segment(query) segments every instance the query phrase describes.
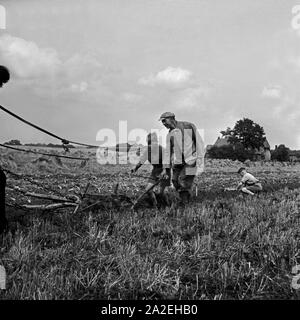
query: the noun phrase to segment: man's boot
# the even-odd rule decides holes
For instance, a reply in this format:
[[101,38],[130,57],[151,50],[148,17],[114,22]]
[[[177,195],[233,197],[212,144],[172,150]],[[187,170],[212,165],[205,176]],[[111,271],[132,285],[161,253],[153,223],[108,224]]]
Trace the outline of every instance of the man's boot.
[[179,192],[180,200],[180,204],[178,205],[183,206],[184,206],[190,202],[190,197],[191,199],[190,193],[187,191],[181,191]]

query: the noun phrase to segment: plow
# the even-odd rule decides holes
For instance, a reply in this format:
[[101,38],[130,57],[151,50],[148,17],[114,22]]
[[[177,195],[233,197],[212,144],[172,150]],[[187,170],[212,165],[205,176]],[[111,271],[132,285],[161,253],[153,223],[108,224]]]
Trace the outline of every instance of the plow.
[[[160,179],[149,188],[142,191],[136,198],[128,196],[126,193],[119,191],[119,181],[115,184],[113,192],[104,194],[98,193],[88,193],[91,185],[89,181],[81,194],[80,190],[74,194],[70,194],[60,195],[48,194],[40,192],[34,192],[26,191],[18,186],[10,187],[9,185],[7,189],[20,194],[27,199],[27,203],[23,204],[18,204],[14,196],[10,198],[13,202],[13,206],[26,210],[27,212],[39,210],[42,211],[51,211],[60,209],[73,208],[73,214],[79,212],[103,210],[116,209],[123,209],[134,210],[143,205],[149,206],[149,203],[146,204],[143,200],[147,200],[147,197],[152,190],[160,183],[161,179]],[[161,201],[159,197],[155,199],[155,205]],[[55,189],[50,192],[55,194]],[[144,179],[148,177],[140,176]],[[36,199],[35,204],[32,199]],[[47,187],[46,189],[43,191],[47,191]],[[155,198],[155,193],[153,193]]]

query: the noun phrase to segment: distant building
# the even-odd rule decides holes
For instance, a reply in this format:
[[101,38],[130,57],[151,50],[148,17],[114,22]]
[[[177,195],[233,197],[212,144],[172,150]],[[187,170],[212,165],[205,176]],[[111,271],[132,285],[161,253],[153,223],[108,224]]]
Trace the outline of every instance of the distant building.
[[300,151],[292,150],[290,150],[289,153],[289,161],[292,162],[300,162]]
[[230,145],[229,141],[227,137],[221,138],[219,136],[213,146],[215,147],[219,147],[228,146]]
[[271,159],[271,154],[270,145],[266,138],[265,138],[263,146],[258,149],[255,149],[255,151],[254,160],[258,161],[261,160],[270,161]]
[[221,138],[219,136],[213,145],[207,145],[205,149],[205,158],[211,158],[211,156],[209,152],[213,147],[216,147],[229,146],[230,144],[228,140],[228,138]]
[[218,137],[216,141],[213,145],[207,145],[205,149],[205,158],[210,158],[210,156],[209,151],[214,147],[219,147],[226,146],[230,145],[230,144],[227,138],[222,138]]
[[[255,149],[254,152],[254,160],[257,161],[262,160],[266,161],[270,161],[271,159],[271,154],[270,145],[266,138],[265,139],[263,145],[263,146],[258,149]],[[213,146],[207,146],[206,151],[210,150],[213,147],[218,147],[229,146],[230,144],[229,140],[227,137],[221,138],[219,136]]]

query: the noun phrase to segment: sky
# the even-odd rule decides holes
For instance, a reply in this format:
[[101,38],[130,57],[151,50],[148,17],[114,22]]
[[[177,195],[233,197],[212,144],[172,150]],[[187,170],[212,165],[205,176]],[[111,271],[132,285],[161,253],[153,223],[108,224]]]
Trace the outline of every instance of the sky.
[[[214,143],[221,131],[234,126],[235,122],[245,117],[263,126],[271,146],[284,144],[292,149],[300,149],[300,89],[300,30],[291,24],[296,15],[292,10],[298,3],[293,0],[83,0],[0,0],[0,8],[6,8],[6,28],[0,28],[0,64],[9,67],[12,79],[0,90],[0,104],[28,120],[67,139],[94,144],[98,133],[105,129],[113,130],[120,142],[127,141],[125,137],[118,138],[119,121],[127,121],[128,132],[138,128],[148,131],[152,129],[166,130],[158,120],[161,113],[168,111],[175,113],[176,119],[193,122],[203,132],[205,145]],[[35,142],[54,143],[58,141],[25,125],[0,110],[0,142],[18,138],[23,143]]]

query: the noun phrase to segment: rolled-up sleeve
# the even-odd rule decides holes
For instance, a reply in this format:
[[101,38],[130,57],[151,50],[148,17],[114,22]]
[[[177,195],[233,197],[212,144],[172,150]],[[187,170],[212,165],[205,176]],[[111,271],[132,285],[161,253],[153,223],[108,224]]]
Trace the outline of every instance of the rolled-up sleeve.
[[194,141],[196,148],[197,158],[203,158],[205,154],[205,151],[204,142],[195,125],[192,124],[193,132],[194,130],[194,136],[193,134]]
[[192,124],[192,127],[194,132],[193,137],[194,141],[193,142],[195,146],[196,154],[196,161],[197,171],[196,175],[197,175],[201,174],[204,170],[205,149],[203,138],[201,136],[199,132],[194,124]]

